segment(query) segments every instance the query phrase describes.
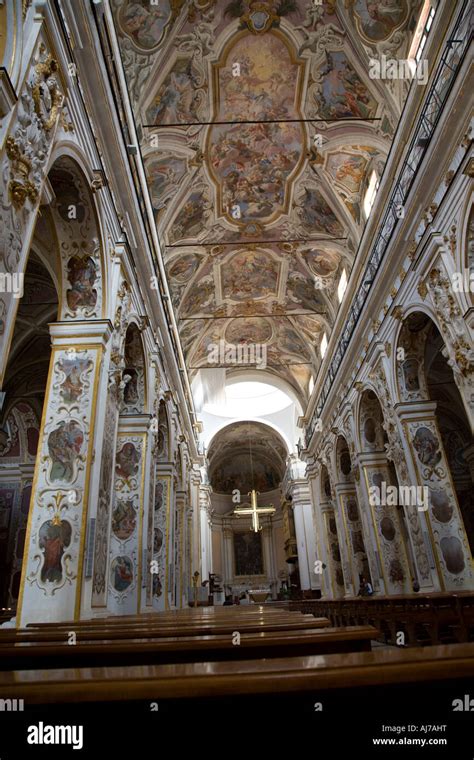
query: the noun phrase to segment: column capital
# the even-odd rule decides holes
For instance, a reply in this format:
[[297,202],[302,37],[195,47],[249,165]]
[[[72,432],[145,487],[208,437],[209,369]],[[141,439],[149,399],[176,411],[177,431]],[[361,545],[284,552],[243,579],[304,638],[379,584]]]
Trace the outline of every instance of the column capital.
[[422,401],[406,402],[395,404],[395,409],[398,416],[401,421],[420,421],[420,419],[434,419],[437,406],[437,402],[429,400],[420,400]]
[[75,347],[92,344],[105,346],[112,335],[113,327],[110,320],[82,320],[74,321],[70,320],[68,321],[60,321],[49,324],[49,328],[53,346],[58,346],[71,347],[71,342],[73,342]]
[[121,415],[119,418],[119,431],[123,433],[123,432],[140,434],[149,432],[151,414],[134,414],[132,415]]

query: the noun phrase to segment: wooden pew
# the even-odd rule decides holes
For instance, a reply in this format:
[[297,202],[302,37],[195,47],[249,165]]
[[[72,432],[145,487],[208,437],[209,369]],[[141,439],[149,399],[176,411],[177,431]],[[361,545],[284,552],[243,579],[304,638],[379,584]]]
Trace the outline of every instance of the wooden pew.
[[393,685],[421,684],[426,688],[427,682],[437,682],[459,678],[474,678],[474,644],[457,644],[408,649],[387,649],[364,652],[229,662],[210,662],[183,664],[41,670],[19,670],[0,672],[0,698],[25,699],[28,704],[91,703],[104,703],[139,700],[184,699],[192,696],[193,701],[208,697],[259,695],[309,693],[323,695],[326,691],[376,687],[383,683],[384,690]]
[[94,640],[81,640],[75,645],[69,645],[67,641],[57,642],[18,642],[14,644],[0,644],[0,670],[39,668],[127,665],[234,660],[248,659],[362,651],[370,651],[372,639],[376,638],[378,630],[367,626],[331,628],[278,632],[243,633],[240,637],[240,643],[236,644],[232,635],[182,636],[157,639],[144,638],[102,639],[98,642]]
[[293,619],[287,620],[232,618],[228,620],[199,620],[179,621],[141,621],[131,624],[122,623],[119,617],[108,623],[99,625],[95,622],[89,625],[87,621],[81,621],[82,625],[72,623],[68,626],[51,624],[47,627],[19,629],[8,629],[0,632],[0,644],[5,643],[44,641],[58,642],[67,640],[70,631],[74,631],[77,641],[92,640],[134,638],[145,637],[155,639],[167,637],[210,635],[215,634],[231,635],[237,630],[240,634],[264,631],[282,632],[324,628],[329,627],[329,620],[325,618],[315,618],[310,615],[300,615]]
[[334,626],[359,624],[374,625],[382,632],[385,642],[395,645],[399,631],[405,632],[406,645],[413,646],[444,643],[462,643],[474,640],[474,594],[470,591],[464,592],[402,595],[338,600],[307,600],[283,604],[286,610],[299,611],[306,613],[312,612],[315,616],[326,615]]

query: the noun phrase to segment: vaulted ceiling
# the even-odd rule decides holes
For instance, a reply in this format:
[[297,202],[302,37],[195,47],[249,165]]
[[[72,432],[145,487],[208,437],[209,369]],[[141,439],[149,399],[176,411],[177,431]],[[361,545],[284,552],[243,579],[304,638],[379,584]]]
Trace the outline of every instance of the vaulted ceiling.
[[288,452],[280,435],[273,429],[259,422],[238,422],[227,426],[218,432],[213,439],[208,451],[209,471],[209,479],[214,491],[218,493],[231,494],[236,488],[240,491],[243,499],[253,488],[262,493],[274,490],[279,487],[285,471]]
[[[381,56],[406,57],[422,0],[348,0],[318,4],[310,0],[270,2],[231,0],[162,0],[155,6],[147,0],[111,0],[131,100],[136,119],[156,223],[189,372],[209,366],[210,344],[266,344],[268,370],[289,382],[304,406],[309,394],[309,382],[321,362],[321,337],[331,332],[339,305],[337,287],[343,268],[349,275],[364,224],[362,201],[373,169],[381,175],[407,92],[407,81],[380,81],[369,77],[370,59]],[[227,363],[229,374],[236,367]]]

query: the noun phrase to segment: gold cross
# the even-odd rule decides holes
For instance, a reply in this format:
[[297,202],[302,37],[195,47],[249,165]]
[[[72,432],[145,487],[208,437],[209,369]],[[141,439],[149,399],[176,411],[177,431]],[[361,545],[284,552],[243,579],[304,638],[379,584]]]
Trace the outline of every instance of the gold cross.
[[262,529],[259,523],[259,514],[274,514],[276,510],[274,506],[270,505],[267,507],[258,507],[257,500],[259,493],[253,489],[248,495],[251,497],[251,507],[238,507],[234,509],[234,514],[238,516],[251,515],[252,517],[252,529],[255,533]]

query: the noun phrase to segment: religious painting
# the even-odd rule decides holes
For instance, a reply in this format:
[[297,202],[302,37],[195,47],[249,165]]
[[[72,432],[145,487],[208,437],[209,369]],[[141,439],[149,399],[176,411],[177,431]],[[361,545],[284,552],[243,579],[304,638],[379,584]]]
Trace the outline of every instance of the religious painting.
[[260,492],[270,491],[278,488],[281,478],[275,466],[269,461],[264,461],[260,456],[258,460],[254,459],[251,472],[249,455],[245,453],[237,453],[230,458],[222,460],[217,472],[212,475],[212,486],[217,493],[231,493],[236,488],[243,494],[247,493],[254,488]]
[[370,417],[365,420],[363,429],[364,435],[366,442],[371,445],[375,444],[376,440],[376,424],[373,418]]
[[63,401],[67,404],[71,404],[77,402],[81,395],[84,389],[83,382],[81,375],[87,368],[92,366],[92,362],[87,358],[82,358],[75,356],[72,358],[61,358],[58,364],[59,370],[64,373],[64,379],[60,386],[60,395]]
[[348,497],[346,505],[347,514],[349,521],[354,522],[359,519],[359,514],[357,505],[356,500],[352,497]]
[[[293,62],[286,44],[277,36],[269,34],[262,38],[246,35],[238,40],[228,53],[226,65],[219,67],[217,79],[217,101],[219,106],[214,120],[224,122],[246,121],[258,123],[218,125],[209,130],[210,141],[209,168],[219,187],[219,214],[226,214],[230,222],[268,219],[285,211],[289,192],[288,181],[295,173],[302,157],[304,134],[302,125],[295,122],[301,114],[295,104],[295,92],[298,88],[300,66]],[[239,61],[240,75],[235,77],[233,66],[234,61]]]
[[265,344],[272,338],[272,327],[270,321],[264,318],[242,318],[232,320],[227,327],[225,333],[225,337],[226,341],[232,344]]
[[153,552],[157,554],[161,551],[163,544],[163,533],[161,529],[157,528],[156,527],[154,533]]
[[264,574],[264,569],[262,543],[260,532],[249,531],[247,532],[234,532],[233,537],[235,561],[235,576],[251,576]]
[[41,570],[41,580],[44,582],[60,583],[63,576],[63,569],[62,560],[65,549],[71,544],[72,528],[70,523],[64,520],[58,520],[54,519],[44,522],[39,530],[39,547],[43,552],[44,558]]
[[303,257],[313,274],[320,277],[327,277],[330,275],[334,274],[338,267],[340,259],[340,255],[334,251],[318,249],[310,249],[302,252]]
[[365,175],[365,171],[368,161],[362,156],[350,153],[340,152],[329,156],[325,168],[334,180],[344,186],[350,193],[354,193],[358,192]]
[[383,536],[386,540],[391,542],[395,538],[396,532],[395,527],[393,522],[390,517],[384,516],[380,523],[380,529]]
[[168,277],[175,280],[180,283],[188,283],[197,270],[200,262],[200,257],[193,253],[189,254],[182,254],[175,258],[168,264],[167,269]]
[[112,530],[117,539],[124,540],[128,539],[134,532],[136,525],[136,510],[134,506],[133,499],[128,499],[118,498],[116,505],[112,513]]
[[321,314],[326,313],[327,309],[320,292],[309,278],[301,276],[296,273],[291,273],[288,278],[287,285],[288,296],[303,309]]
[[340,468],[342,473],[347,476],[350,474],[352,468],[350,454],[346,449],[341,452],[339,463],[340,461]]
[[129,480],[133,476],[137,474],[139,468],[140,454],[132,442],[126,442],[116,454],[116,465],[115,469],[117,475],[125,480]]
[[155,209],[161,208],[163,204],[163,200],[172,188],[176,189],[183,177],[186,171],[186,159],[170,157],[164,159],[148,162],[146,166],[146,174],[149,185],[152,204]]
[[355,0],[353,7],[354,14],[356,18],[358,29],[367,40],[371,42],[376,42],[386,40],[394,31],[402,26],[406,21],[408,16],[409,8],[407,0],[378,0],[374,2],[370,0]]
[[198,236],[203,230],[203,216],[208,203],[205,190],[198,190],[191,193],[174,221],[170,234],[170,239],[175,242],[180,240]]
[[49,179],[54,189],[55,197],[54,206],[60,216],[67,224],[71,224],[70,210],[72,205],[75,211],[75,216],[74,221],[82,223],[86,216],[86,209],[77,182],[78,178],[71,172],[56,162],[49,173]]
[[419,366],[417,358],[408,358],[402,365],[403,378],[405,389],[409,392],[417,391],[420,389],[419,376]]
[[289,323],[283,325],[280,320],[278,336],[278,345],[281,351],[291,354],[298,355],[304,359],[309,357],[307,346],[304,341],[296,331]]
[[448,536],[441,539],[440,544],[441,549],[446,565],[447,570],[451,573],[457,575],[463,571],[465,567],[465,562],[462,544],[458,538],[454,536]]
[[260,251],[249,251],[236,253],[231,259],[221,266],[221,274],[224,298],[241,301],[272,296],[276,297],[280,264],[267,253]]
[[206,277],[194,283],[188,292],[182,306],[182,310],[184,314],[189,315],[195,314],[208,309],[213,309],[215,306],[215,292],[214,281],[212,277]]
[[171,19],[172,0],[161,0],[153,5],[149,0],[126,0],[121,3],[118,15],[118,21],[121,31],[138,47],[147,51],[156,47],[160,42],[163,36],[165,28]]
[[346,55],[343,51],[331,52],[326,51],[326,61],[321,67],[321,75],[322,79],[318,101],[319,105],[318,114],[320,118],[330,120],[350,117],[367,118],[374,117],[377,109],[377,105],[370,93],[348,60]]
[[68,279],[71,286],[67,291],[66,297],[69,308],[74,311],[80,308],[96,306],[98,296],[97,291],[94,287],[97,277],[97,269],[94,260],[89,256],[74,256],[69,259],[67,267],[68,273]]
[[84,440],[84,434],[78,423],[74,419],[67,422],[61,420],[57,427],[48,435],[48,451],[52,461],[50,476],[51,482],[72,482],[74,474],[74,465],[80,453]]
[[439,449],[440,443],[438,439],[430,429],[425,427],[421,427],[417,430],[413,440],[413,444],[418,456],[420,462],[430,467],[434,467],[440,462],[442,455]]
[[343,228],[330,207],[319,191],[306,188],[302,200],[299,204],[299,215],[303,224],[312,232],[316,232],[325,233],[334,237],[342,237],[344,233]]
[[127,590],[133,581],[133,564],[131,558],[124,556],[116,556],[111,563],[111,585],[117,592],[121,593]]
[[389,577],[392,582],[396,584],[404,581],[405,575],[402,565],[399,559],[394,558],[390,561],[389,572]]
[[193,68],[193,57],[186,57],[178,60],[159,88],[146,112],[146,117],[148,124],[185,124],[199,122],[198,108],[201,101],[200,82]]
[[430,500],[432,513],[437,520],[442,523],[448,523],[451,519],[454,513],[454,509],[445,490],[434,490],[430,488]]

